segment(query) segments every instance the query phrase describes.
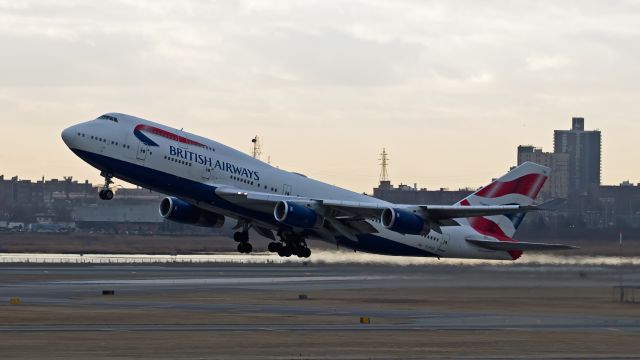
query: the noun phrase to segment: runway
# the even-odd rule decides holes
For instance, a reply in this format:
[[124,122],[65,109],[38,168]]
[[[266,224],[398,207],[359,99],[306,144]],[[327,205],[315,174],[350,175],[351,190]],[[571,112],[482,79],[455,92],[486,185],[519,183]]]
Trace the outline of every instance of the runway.
[[[107,331],[135,331],[139,332],[158,331],[196,331],[200,332],[255,331],[384,331],[411,330],[430,330],[434,331],[451,330],[478,331],[506,330],[553,331],[617,331],[636,332],[640,331],[640,319],[631,319],[624,317],[611,317],[595,316],[591,317],[561,316],[526,316],[468,312],[462,313],[382,311],[367,311],[366,314],[377,319],[386,318],[405,317],[408,322],[399,324],[269,324],[208,324],[204,325],[194,324],[187,325],[181,324],[115,324],[107,325],[93,324],[71,325],[62,324],[50,325],[26,325],[0,326],[0,332],[68,332]],[[239,311],[249,313],[271,312],[276,314],[299,315],[336,315],[358,317],[363,311],[345,309],[335,312],[319,309],[297,309],[293,307],[229,306],[173,306],[169,304],[153,304],[150,306],[159,309],[184,309],[202,311]],[[126,303],[116,306],[132,308],[150,307],[149,304]],[[109,307],[110,304],[100,303],[91,303],[86,305]]]
[[[24,338],[50,345],[52,336],[77,345],[68,335],[84,341],[71,352],[60,349],[69,358],[93,355],[92,341],[112,341],[115,349],[126,349],[128,340],[116,334],[137,334],[136,341],[143,343],[168,338],[180,348],[199,336],[204,337],[222,353],[237,354],[236,337],[250,337],[264,348],[282,346],[283,336],[298,338],[311,355],[318,351],[342,353],[341,334],[360,339],[362,353],[368,353],[365,338],[376,342],[381,358],[411,358],[411,345],[425,337],[443,337],[443,341],[479,341],[486,338],[498,338],[513,342],[513,357],[524,356],[532,351],[547,356],[541,340],[550,337],[567,346],[559,353],[594,355],[606,344],[615,345],[619,356],[638,355],[640,348],[634,340],[640,331],[640,304],[621,304],[613,301],[611,291],[621,275],[629,283],[640,283],[640,274],[635,266],[522,265],[518,266],[403,266],[344,264],[211,264],[118,265],[64,264],[5,264],[0,267],[1,280],[0,337],[9,341],[0,342],[0,351],[19,357],[24,353],[38,358],[38,353],[26,352],[18,346]],[[442,350],[442,356],[469,355],[464,348]],[[592,339],[581,347],[571,342],[574,337]],[[501,347],[483,345],[490,354],[499,355]],[[261,353],[253,347],[243,354],[252,357]],[[408,350],[397,353],[392,349],[404,343]],[[150,344],[149,352],[142,352],[141,357],[157,355]],[[20,298],[20,305],[8,305],[11,297]],[[369,317],[372,324],[359,324],[361,316]],[[102,290],[114,290],[115,296],[102,296]],[[327,340],[322,348],[314,342],[321,338]],[[297,299],[300,294],[307,296],[306,300]]]

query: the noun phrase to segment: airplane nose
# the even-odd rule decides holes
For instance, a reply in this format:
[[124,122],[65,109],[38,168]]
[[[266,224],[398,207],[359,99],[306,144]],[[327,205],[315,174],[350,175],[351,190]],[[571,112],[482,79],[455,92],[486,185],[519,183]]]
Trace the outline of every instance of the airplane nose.
[[67,128],[62,131],[61,136],[63,140],[67,146],[71,146],[71,141],[76,131],[75,130],[76,126],[72,126]]

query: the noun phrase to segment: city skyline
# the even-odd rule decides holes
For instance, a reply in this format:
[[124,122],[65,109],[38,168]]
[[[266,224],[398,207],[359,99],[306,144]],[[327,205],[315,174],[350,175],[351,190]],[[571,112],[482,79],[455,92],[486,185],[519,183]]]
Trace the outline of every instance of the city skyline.
[[640,51],[640,5],[637,1],[491,2],[455,1],[270,2],[248,1],[210,3],[166,1],[114,2],[86,4],[69,1],[27,2],[0,2],[0,44],[5,51],[0,61],[0,103],[3,109],[1,173],[26,179],[73,177],[100,184],[99,172],[75,157],[59,139],[62,128],[113,111],[128,113],[196,133],[249,153],[254,134],[263,138],[263,160],[270,156],[274,165],[362,193],[378,185],[379,154],[384,146],[390,154],[389,175],[393,183],[403,182],[429,188],[478,187],[516,163],[516,146],[530,144],[553,152],[553,130],[571,129],[571,117],[585,117],[586,128],[602,130],[602,184],[640,183],[640,169],[632,163],[638,129],[638,73],[633,70]]
[[[591,134],[597,132],[597,151],[582,161],[593,162],[600,168],[600,149],[599,144],[600,130],[590,130],[584,127],[584,118],[573,117],[571,129],[560,129],[554,130],[554,151],[546,151],[541,147],[529,144],[525,145],[518,145],[516,166],[526,161],[532,161],[552,168],[552,173],[556,171],[554,161],[562,162],[560,167],[564,173],[560,174],[561,178],[552,178],[548,185],[557,186],[553,185],[554,181],[567,182],[569,175],[570,152],[574,150],[563,151],[561,147],[567,144],[559,145],[558,140],[558,134],[571,133],[576,130]],[[389,154],[384,147],[379,159],[380,173],[378,186],[387,186],[382,184],[384,183],[390,186],[397,185],[401,188],[408,187],[417,190],[426,190],[426,187],[420,186],[416,182],[412,183],[401,180],[394,182],[388,175],[389,164],[388,159]],[[22,178],[17,175],[9,175],[0,173],[0,180],[15,179],[19,181],[43,182],[54,181],[68,181],[76,183],[80,181],[72,175],[63,176],[62,179],[41,177],[42,178]],[[429,190],[450,190],[450,192],[461,191],[468,191],[480,188],[472,186],[461,186],[457,188],[450,188],[446,183],[442,186],[428,189]],[[598,186],[637,185],[627,179],[617,184],[601,184],[598,179],[599,170],[598,175],[594,175],[593,184]],[[252,156],[259,156],[261,152],[260,145],[256,148],[255,137],[252,141]],[[564,184],[565,190],[549,198],[568,198],[568,186]],[[81,181],[88,183],[95,187],[101,186],[102,179],[97,183],[93,183],[88,179],[82,179]],[[138,186],[129,184],[123,188],[131,189]],[[588,191],[586,186],[581,192]],[[591,160],[590,156],[598,156]],[[373,192],[375,195],[376,187]],[[640,186],[640,182],[636,184]]]

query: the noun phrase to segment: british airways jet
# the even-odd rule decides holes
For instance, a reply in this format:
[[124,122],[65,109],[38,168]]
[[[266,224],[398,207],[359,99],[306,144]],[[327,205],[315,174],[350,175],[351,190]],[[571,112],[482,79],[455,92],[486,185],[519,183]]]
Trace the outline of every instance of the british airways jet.
[[110,188],[114,177],[167,195],[159,204],[160,215],[169,220],[204,227],[221,227],[227,219],[235,221],[235,239],[240,253],[250,253],[249,229],[271,240],[267,249],[282,256],[310,257],[311,253],[306,240],[312,237],[353,250],[387,255],[515,260],[526,250],[570,249],[574,247],[558,244],[516,242],[512,237],[527,211],[550,210],[553,204],[533,205],[534,200],[550,173],[549,168],[530,162],[524,163],[456,204],[448,206],[394,204],[311,179],[304,175],[279,169],[215,141],[133,116],[117,113],[108,113],[95,119],[66,128],[62,133],[62,139],[77,156],[100,171],[105,180],[98,197],[108,201],[115,195]]

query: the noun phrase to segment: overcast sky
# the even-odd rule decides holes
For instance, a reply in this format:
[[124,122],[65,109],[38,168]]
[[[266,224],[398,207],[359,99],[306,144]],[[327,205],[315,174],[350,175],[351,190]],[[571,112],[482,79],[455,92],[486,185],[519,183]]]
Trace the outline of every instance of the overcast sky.
[[553,129],[569,129],[572,116],[585,116],[586,128],[603,130],[603,183],[616,184],[626,179],[640,183],[638,144],[640,101],[640,1],[425,1],[421,0],[305,1],[71,1],[30,1],[0,0],[0,142],[0,173],[28,178],[72,176],[99,182],[98,172],[77,158],[64,146],[59,134],[64,127],[113,111],[128,113],[196,133],[248,152],[255,133],[264,139],[263,158],[270,156],[273,164],[357,191],[371,191],[379,177],[378,155],[384,146],[390,154],[389,174],[394,184],[402,182],[429,188],[479,186],[515,165],[517,144],[533,144],[551,152]]

